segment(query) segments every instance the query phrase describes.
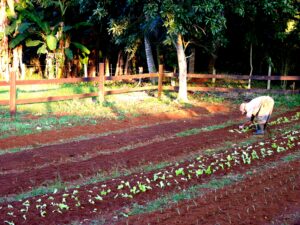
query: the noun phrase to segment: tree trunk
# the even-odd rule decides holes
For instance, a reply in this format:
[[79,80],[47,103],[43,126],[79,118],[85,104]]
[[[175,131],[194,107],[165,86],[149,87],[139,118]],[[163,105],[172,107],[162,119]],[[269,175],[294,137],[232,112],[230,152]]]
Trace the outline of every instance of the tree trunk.
[[88,77],[95,77],[96,75],[96,65],[95,67],[94,63],[90,63],[88,69]]
[[253,49],[252,42],[250,45],[250,58],[249,56],[250,60],[250,71],[248,83],[248,87],[246,88],[251,89],[251,79],[253,71],[253,62],[252,64],[253,58],[253,52],[252,54]]
[[[215,75],[216,74],[215,63],[216,65],[217,55],[215,54],[211,53],[210,59],[208,67],[208,72],[211,74]],[[212,83],[215,84],[216,80],[216,78],[212,78]]]
[[158,45],[156,45],[156,56],[158,65],[164,65],[164,57],[161,53],[160,55],[160,46]]
[[13,70],[16,74],[16,79],[20,79],[20,69],[19,64],[20,66],[19,60],[18,47],[16,47],[12,50],[13,54],[13,61],[12,66]]
[[[154,61],[151,45],[149,39],[146,35],[144,35],[144,39],[145,51],[147,63],[148,71],[150,73],[156,73],[157,71]],[[151,78],[151,81],[154,85],[157,81],[157,78]]]
[[53,53],[47,53],[46,57],[46,61],[45,76],[46,77],[49,79],[54,79],[55,77],[55,54]]
[[188,102],[187,91],[187,63],[185,54],[184,50],[183,39],[181,34],[178,34],[177,39],[176,48],[178,61],[179,71],[179,90],[177,99],[180,101]]
[[128,73],[129,69],[128,71],[129,68],[130,56],[127,54],[125,66],[124,71],[124,75],[128,75]]
[[[288,53],[285,53],[284,56],[282,70],[282,76],[286,76],[289,72],[289,60]],[[287,88],[287,81],[285,80],[281,82],[281,85],[284,90]]]
[[110,76],[109,64],[109,60],[107,57],[105,60],[105,76]]
[[118,76],[123,74],[123,64],[124,64],[123,62],[122,51],[119,51],[117,62],[116,67],[115,76]]
[[25,71],[24,65],[22,61],[23,48],[21,44],[13,49],[13,69],[16,73],[18,79],[24,80],[25,78]]
[[55,54],[56,70],[55,68],[56,74],[56,78],[60,78],[64,77],[65,71],[65,60],[66,58],[65,53],[65,49],[67,44],[65,40],[65,38],[63,34],[64,26],[64,22],[60,22],[60,25],[59,30],[56,35],[57,40],[59,40],[59,47]]
[[60,78],[64,77],[64,63],[65,59],[64,54],[59,51],[59,52],[54,53],[55,55],[55,59],[54,57],[55,63],[55,76],[56,78]]
[[83,64],[84,72],[84,77],[87,78],[88,76],[88,64]]
[[195,48],[193,48],[195,47],[191,48],[191,56],[189,58],[189,65],[188,63],[189,67],[188,72],[189,73],[193,74],[195,71]]
[[[269,64],[268,67],[268,76],[270,77],[271,76],[272,68],[271,64]],[[267,90],[270,90],[271,86],[271,80],[268,80],[267,85]]]
[[145,35],[144,37],[145,51],[147,62],[148,72],[151,73],[156,73],[157,71],[154,61],[151,45],[149,40],[147,36]]
[[6,12],[6,8],[7,4],[6,5],[6,0],[1,0],[0,5],[0,33],[4,35],[0,41],[0,77],[2,77],[6,80],[8,81],[9,79],[9,59],[8,42],[8,38],[5,34],[5,30],[7,26],[9,21],[8,20]]

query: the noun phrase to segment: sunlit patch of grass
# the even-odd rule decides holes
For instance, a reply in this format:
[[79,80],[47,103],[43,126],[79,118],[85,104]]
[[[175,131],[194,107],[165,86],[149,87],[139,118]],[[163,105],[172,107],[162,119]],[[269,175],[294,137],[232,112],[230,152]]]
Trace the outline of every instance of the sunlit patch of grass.
[[278,110],[285,110],[300,106],[300,95],[298,94],[293,94],[295,95],[289,94],[285,94],[287,95],[281,94],[271,94],[265,93],[267,94],[248,93],[240,93],[237,98],[235,98],[234,102],[238,104],[239,104],[246,101],[246,102],[249,101],[254,98],[257,97],[264,95],[266,95],[270,96],[274,99],[275,103],[275,104],[274,108]]
[[300,95],[298,94],[294,94],[296,95],[275,95],[273,96],[275,101],[275,107],[282,107],[293,108],[299,106],[300,106]]
[[[122,120],[128,117],[134,117],[145,114],[175,111],[179,109],[179,105],[161,101],[154,97],[150,96],[146,93],[142,92],[137,92],[135,93],[106,96],[106,102],[101,103],[92,98],[42,103],[18,105],[17,108],[17,115],[14,121],[10,120],[9,114],[9,110],[7,106],[0,106],[0,121],[2,126],[0,128],[1,138],[8,137],[12,135],[21,135],[39,132],[43,130],[48,130],[55,129],[66,126],[71,126],[89,124],[94,124],[98,121],[110,119],[117,119]],[[33,116],[38,117],[34,119],[29,118]]]
[[111,95],[106,97],[106,105],[114,110],[114,112],[118,112],[118,114],[121,114],[133,116],[137,116],[150,113],[152,114],[164,112],[169,112],[178,110],[180,107],[175,103],[164,97],[163,100],[159,100],[150,93],[144,92],[137,92],[135,93],[130,93],[118,95]]
[[0,87],[0,99],[3,100],[8,100],[9,98],[9,87]]
[[68,96],[74,94],[97,92],[98,90],[97,86],[93,85],[94,84],[82,83],[79,83],[75,84],[64,84],[58,85],[60,84],[32,85],[21,85],[17,86],[17,98],[20,99],[24,99],[41,97],[58,96]]
[[219,95],[215,93],[199,92],[195,92],[191,97],[193,100],[206,102],[211,103],[220,103],[224,102],[225,98],[220,95]]
[[6,138],[12,136],[27,135],[25,134],[38,133],[44,131],[58,129],[64,127],[68,127],[76,125],[92,124],[96,124],[97,122],[95,119],[87,117],[81,117],[69,115],[65,115],[67,116],[55,117],[56,116],[42,117],[33,120],[29,119],[26,119],[18,117],[14,120],[0,118],[1,123],[0,130],[0,138]]

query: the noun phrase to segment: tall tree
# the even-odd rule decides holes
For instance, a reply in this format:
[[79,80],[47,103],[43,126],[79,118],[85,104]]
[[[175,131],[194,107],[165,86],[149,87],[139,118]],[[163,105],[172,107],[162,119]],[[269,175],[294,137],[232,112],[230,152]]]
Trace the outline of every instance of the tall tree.
[[[227,14],[232,13],[238,16],[233,16],[231,19],[230,24],[235,24],[237,28],[236,32],[243,30],[239,38],[243,44],[249,50],[250,76],[254,70],[258,70],[260,68],[256,65],[262,61],[268,62],[271,57],[274,67],[278,67],[276,58],[281,58],[282,68],[287,68],[286,65],[288,65],[289,54],[296,46],[298,42],[297,33],[295,36],[296,28],[291,32],[286,32],[288,21],[297,20],[296,16],[299,11],[300,3],[296,0],[231,0],[226,2]],[[228,29],[231,31],[235,29],[229,25]],[[286,74],[285,69],[282,69],[282,74]],[[251,80],[249,80],[249,88],[251,85]]]
[[6,30],[9,24],[9,16],[15,16],[14,5],[14,0],[1,0],[0,3],[0,76],[4,77],[7,81],[9,78],[9,65],[10,61],[9,56],[9,51],[8,44],[9,40],[7,35]]
[[218,0],[206,0],[202,1],[198,0],[194,1],[190,0],[189,1],[177,0],[165,0],[160,2],[160,8],[159,13],[164,23],[164,25],[167,30],[168,37],[165,43],[173,43],[176,48],[178,61],[179,73],[179,87],[178,100],[188,101],[187,92],[187,64],[185,50],[189,43],[196,37],[201,42],[206,34],[217,35],[224,30],[226,21],[223,13],[224,5]]

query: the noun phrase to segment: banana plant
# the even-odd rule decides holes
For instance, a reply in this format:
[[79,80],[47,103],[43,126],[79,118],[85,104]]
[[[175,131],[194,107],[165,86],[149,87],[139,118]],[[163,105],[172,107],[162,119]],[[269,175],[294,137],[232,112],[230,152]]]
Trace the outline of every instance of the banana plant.
[[[70,40],[70,34],[67,34],[73,29],[77,29],[82,26],[89,26],[90,24],[84,22],[76,24],[72,26],[65,26],[63,22],[52,25],[46,20],[43,11],[34,10],[34,7],[30,2],[29,5],[25,8],[21,6],[17,7],[18,13],[18,17],[12,24],[10,28],[10,32],[14,31],[16,35],[11,39],[9,47],[13,48],[23,43],[28,47],[32,47],[37,48],[37,54],[46,54],[46,64],[45,77],[52,78],[59,74],[58,69],[64,67],[65,57],[70,60],[73,59],[73,53],[72,49],[76,48],[86,57],[90,52],[84,45],[74,42],[73,44]],[[62,45],[58,43],[65,43]],[[55,67],[56,64],[56,71]]]

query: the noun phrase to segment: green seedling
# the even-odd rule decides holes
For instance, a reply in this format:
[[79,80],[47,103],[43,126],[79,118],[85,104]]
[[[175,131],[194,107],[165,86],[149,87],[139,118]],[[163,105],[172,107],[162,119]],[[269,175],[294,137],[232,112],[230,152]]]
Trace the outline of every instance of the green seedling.
[[60,210],[68,210],[69,208],[69,206],[63,203],[59,203],[58,206]]
[[255,159],[259,159],[259,157],[256,151],[254,149],[251,154],[253,161]]
[[180,168],[175,171],[176,176],[183,175],[184,176],[185,175],[184,170],[184,168]]

